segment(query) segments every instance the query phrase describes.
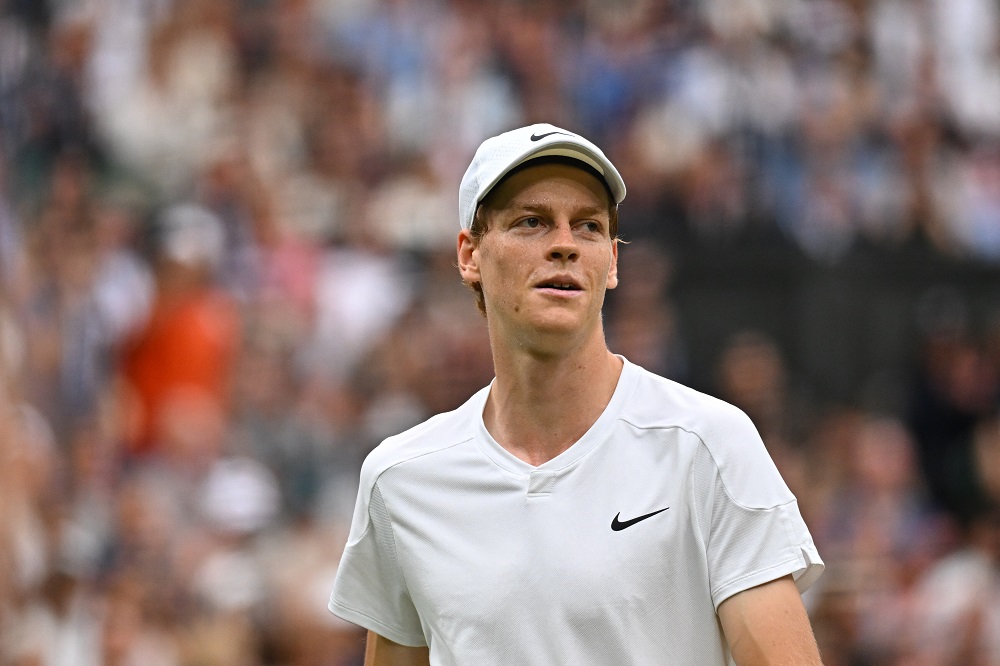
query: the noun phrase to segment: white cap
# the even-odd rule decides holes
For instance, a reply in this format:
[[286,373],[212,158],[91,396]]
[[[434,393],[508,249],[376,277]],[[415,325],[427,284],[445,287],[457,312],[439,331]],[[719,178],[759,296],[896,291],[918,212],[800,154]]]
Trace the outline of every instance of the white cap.
[[225,251],[225,232],[223,223],[216,214],[201,205],[190,203],[179,203],[173,205],[164,212],[162,218],[163,235],[162,240],[162,251],[165,256],[179,263],[190,265],[203,264],[215,269],[223,259]]
[[471,227],[477,206],[487,194],[506,174],[519,165],[531,159],[547,156],[562,156],[580,160],[601,174],[608,186],[616,204],[624,199],[626,192],[625,185],[617,169],[598,147],[586,139],[576,134],[552,125],[543,123],[515,129],[487,139],[481,144],[461,181],[459,197],[459,213],[461,227],[467,229]]
[[270,470],[260,462],[246,456],[235,456],[221,459],[214,463],[201,489],[201,510],[212,526],[224,532],[249,534],[263,528],[276,516],[280,508],[280,494],[277,482]]

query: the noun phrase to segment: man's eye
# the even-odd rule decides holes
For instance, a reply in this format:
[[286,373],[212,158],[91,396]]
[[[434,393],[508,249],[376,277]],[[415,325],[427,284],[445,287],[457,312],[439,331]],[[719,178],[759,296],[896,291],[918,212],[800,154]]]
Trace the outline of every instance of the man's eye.
[[530,228],[537,228],[541,223],[540,219],[536,217],[528,217],[521,220],[519,224],[522,226]]
[[582,224],[583,227],[589,232],[595,233],[599,232],[601,228],[599,223],[593,221],[589,221]]

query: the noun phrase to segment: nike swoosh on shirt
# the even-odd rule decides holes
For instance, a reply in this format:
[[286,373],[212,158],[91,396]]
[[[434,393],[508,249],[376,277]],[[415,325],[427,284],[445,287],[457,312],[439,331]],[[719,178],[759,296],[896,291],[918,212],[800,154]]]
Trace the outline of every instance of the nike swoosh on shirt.
[[620,512],[612,519],[611,528],[614,531],[620,531],[624,529],[667,510],[669,507],[668,507],[624,521],[619,521]]
[[555,134],[563,134],[568,136],[572,136],[569,133],[557,131],[553,131],[547,133],[535,135],[537,134],[532,134],[530,140],[534,142],[542,139],[548,136]]

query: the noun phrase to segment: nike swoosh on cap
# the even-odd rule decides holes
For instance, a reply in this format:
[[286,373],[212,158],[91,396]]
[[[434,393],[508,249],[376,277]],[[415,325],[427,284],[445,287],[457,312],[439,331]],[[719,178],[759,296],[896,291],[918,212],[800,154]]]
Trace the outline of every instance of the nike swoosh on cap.
[[533,134],[530,138],[531,141],[538,141],[548,136],[555,134],[561,134],[569,136],[573,136],[566,132],[556,131],[552,131],[542,134]]
[[663,512],[670,508],[666,506],[666,508],[655,511],[624,521],[619,521],[620,512],[612,519],[611,528],[614,531],[620,531],[637,523]]

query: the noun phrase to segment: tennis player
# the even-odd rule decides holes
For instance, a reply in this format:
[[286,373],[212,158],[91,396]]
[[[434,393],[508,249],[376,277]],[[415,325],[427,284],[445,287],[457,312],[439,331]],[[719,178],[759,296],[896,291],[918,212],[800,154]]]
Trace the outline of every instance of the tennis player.
[[811,666],[822,663],[799,593],[814,582],[824,567],[796,505],[750,420],[735,407],[648,372],[607,349],[600,315],[606,291],[617,286],[617,209],[626,192],[620,174],[599,148],[578,134],[541,123],[504,133],[482,143],[462,181],[459,200],[458,267],[486,316],[496,378],[462,406],[384,441],[365,460],[353,523],[329,605],[332,612],[369,630],[365,665],[503,666],[552,665]]

